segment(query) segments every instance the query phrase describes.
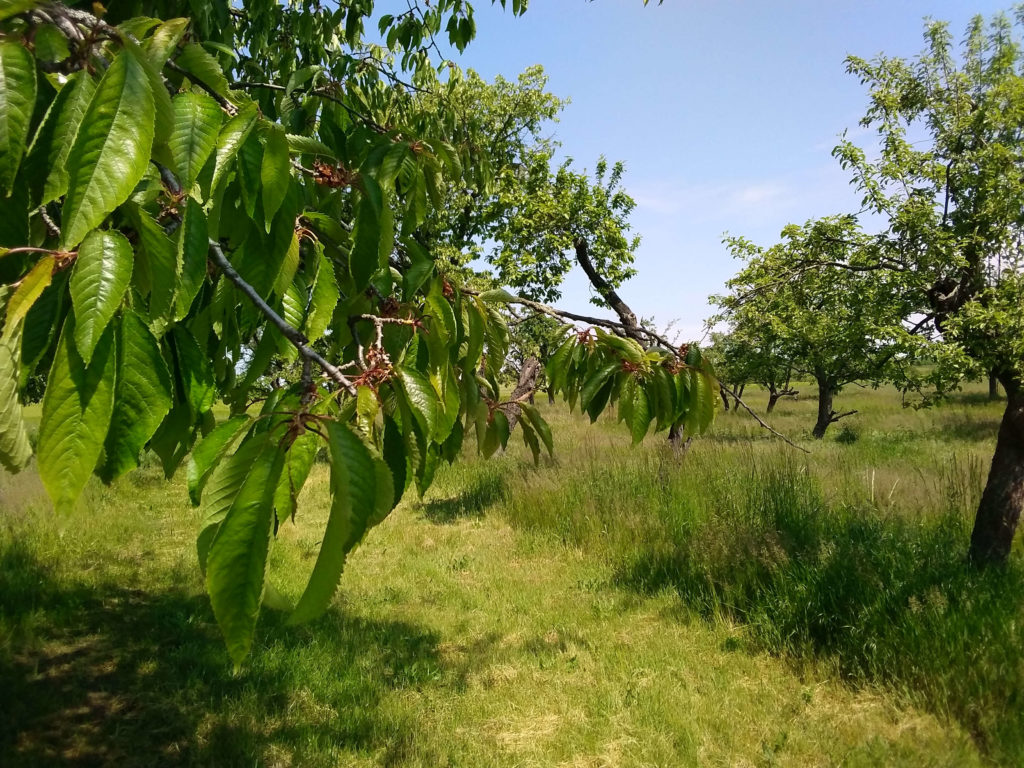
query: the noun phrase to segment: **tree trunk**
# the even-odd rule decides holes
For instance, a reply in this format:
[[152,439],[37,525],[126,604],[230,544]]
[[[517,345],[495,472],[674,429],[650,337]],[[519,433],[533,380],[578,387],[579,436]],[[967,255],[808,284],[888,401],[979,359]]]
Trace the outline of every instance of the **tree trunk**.
[[529,357],[523,364],[520,373],[518,382],[510,397],[510,403],[502,407],[508,420],[510,432],[514,429],[521,414],[521,407],[518,401],[528,398],[532,405],[532,396],[537,387],[540,370],[540,364],[536,357]]
[[781,396],[781,393],[775,390],[770,390],[769,398],[766,413],[771,414]]
[[728,397],[724,388],[720,387],[719,393],[723,403],[724,411],[729,412],[730,408]]
[[812,434],[815,439],[823,439],[827,430],[829,425],[833,422],[835,414],[833,407],[834,390],[830,382],[822,378],[818,378],[818,414],[817,421],[813,430]]
[[669,443],[676,454],[681,456],[685,454],[693,438],[686,438],[684,441],[684,427],[680,424],[674,424],[670,426],[668,437]]
[[997,375],[995,371],[991,371],[989,374],[989,392],[988,397],[989,401],[995,401],[999,399],[999,383]]
[[745,383],[741,384],[734,390],[735,394],[733,406],[734,410],[738,412],[740,407],[740,400],[743,396],[743,394],[745,387]]
[[976,565],[1002,564],[1007,561],[1024,502],[1024,392],[1019,381],[1003,380],[1007,395],[1007,404],[1001,423],[989,476],[978,508],[969,551],[969,560]]

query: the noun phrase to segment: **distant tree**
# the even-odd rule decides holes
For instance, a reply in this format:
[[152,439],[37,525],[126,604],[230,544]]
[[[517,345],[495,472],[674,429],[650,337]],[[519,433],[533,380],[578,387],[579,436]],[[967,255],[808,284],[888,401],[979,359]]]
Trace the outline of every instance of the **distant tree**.
[[725,240],[733,255],[747,264],[728,284],[732,293],[716,298],[725,318],[741,331],[751,353],[750,367],[779,392],[788,385],[791,369],[812,377],[818,388],[818,412],[812,435],[822,439],[830,425],[857,411],[838,412],[833,405],[844,386],[857,381],[875,384],[894,378],[905,364],[904,357],[918,346],[903,323],[913,310],[898,281],[874,270],[856,269],[874,242],[862,234],[853,217],[834,217],[786,227],[782,242],[765,250],[738,236]]
[[800,393],[791,386],[794,369],[792,357],[779,338],[772,331],[770,323],[751,313],[739,312],[732,316],[729,332],[714,334],[713,345],[715,369],[718,378],[742,398],[746,383],[755,383],[767,390],[769,397],[765,414],[771,414],[780,399],[784,397],[793,397]]

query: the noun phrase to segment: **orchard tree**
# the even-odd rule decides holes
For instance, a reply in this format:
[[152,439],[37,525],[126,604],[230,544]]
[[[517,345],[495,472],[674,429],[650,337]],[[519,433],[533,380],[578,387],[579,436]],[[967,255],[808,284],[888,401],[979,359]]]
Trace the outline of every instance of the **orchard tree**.
[[764,250],[744,238],[732,237],[725,240],[732,254],[747,264],[728,284],[733,293],[715,299],[725,316],[745,337],[759,339],[750,346],[768,351],[761,377],[772,380],[777,392],[788,383],[791,369],[813,378],[818,387],[818,415],[811,435],[821,440],[830,425],[857,412],[835,410],[835,397],[852,382],[880,383],[894,378],[909,367],[907,357],[919,346],[904,323],[914,306],[902,288],[902,284],[883,271],[860,268],[865,259],[874,259],[873,239],[863,235],[853,217],[836,217],[785,227],[782,242]]
[[913,60],[881,56],[871,61],[850,57],[847,68],[869,88],[870,102],[861,124],[876,131],[877,147],[867,152],[846,139],[834,151],[863,194],[865,206],[889,219],[873,258],[857,266],[888,275],[916,305],[923,331],[942,342],[936,354],[950,374],[992,372],[1005,390],[1007,399],[990,472],[978,510],[969,553],[976,564],[1006,561],[1024,502],[1024,262],[1021,257],[1021,236],[1024,220],[1024,64],[1020,36],[1024,14],[1019,8],[1013,20],[998,14],[987,23],[979,16],[970,23],[959,51],[946,24],[931,21],[925,28],[926,49]]
[[[0,2],[0,301],[0,461],[12,471],[35,458],[40,476],[59,513],[73,508],[94,470],[107,483],[134,468],[147,447],[160,457],[168,475],[185,463],[190,497],[206,514],[196,547],[216,620],[236,665],[248,655],[265,591],[268,552],[279,526],[302,517],[296,502],[320,446],[328,450],[332,504],[318,557],[289,621],[304,622],[324,611],[336,591],[347,554],[414,487],[422,494],[441,462],[454,460],[469,432],[487,457],[506,445],[511,431],[498,378],[510,344],[502,308],[511,306],[588,326],[567,331],[547,370],[553,386],[594,418],[610,403],[620,403],[635,441],[651,428],[684,422],[701,432],[713,418],[714,379],[696,347],[681,350],[617,322],[580,317],[500,290],[477,290],[443,274],[434,256],[452,229],[449,206],[453,196],[494,195],[510,155],[479,139],[490,123],[467,124],[431,96],[458,82],[449,64],[430,59],[438,34],[462,49],[474,34],[472,7],[463,0],[440,0],[375,17],[371,0],[320,3],[131,1],[88,12],[56,2]],[[522,402],[518,428],[536,458],[553,438],[537,410]],[[46,376],[36,448],[32,449],[20,403],[39,374]],[[573,231],[602,261],[609,231],[593,219]],[[212,407],[218,400],[230,404],[230,416],[217,424]],[[365,24],[373,24],[384,44],[367,42]],[[515,14],[525,9],[525,0],[510,0]],[[276,386],[253,395],[270,376]]]
[[795,397],[800,392],[792,387],[794,369],[793,360],[780,339],[773,331],[770,323],[764,318],[742,312],[734,316],[728,333],[720,333],[713,336],[716,371],[719,378],[723,383],[733,388],[742,398],[746,383],[756,383],[768,392],[769,398],[765,410],[765,414],[772,414],[779,400],[784,397]]

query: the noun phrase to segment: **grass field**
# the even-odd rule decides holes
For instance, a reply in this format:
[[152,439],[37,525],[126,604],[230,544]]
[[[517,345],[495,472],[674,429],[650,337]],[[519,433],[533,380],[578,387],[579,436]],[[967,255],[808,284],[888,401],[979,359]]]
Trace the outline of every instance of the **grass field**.
[[[250,665],[233,674],[202,589],[193,549],[200,513],[189,506],[182,479],[167,483],[152,463],[107,488],[95,483],[72,516],[55,518],[33,471],[0,479],[0,766],[77,765],[357,766],[1012,765],[1024,763],[1024,561],[1018,545],[1008,570],[977,575],[963,565],[971,516],[986,475],[1001,407],[973,392],[932,411],[903,410],[893,392],[854,389],[840,403],[863,412],[833,428],[823,445],[804,439],[813,423],[814,399],[782,402],[772,423],[813,450],[809,457],[770,439],[750,420],[728,412],[680,461],[657,435],[635,450],[611,418],[590,427],[558,406],[545,410],[556,432],[557,461],[534,469],[519,443],[488,463],[470,456],[443,472],[425,500],[410,495],[352,556],[333,610],[312,625],[289,629],[274,611],[264,611]],[[271,580],[285,596],[297,597],[315,556],[327,506],[327,466],[317,465],[306,489],[296,525],[284,525],[272,555]]]

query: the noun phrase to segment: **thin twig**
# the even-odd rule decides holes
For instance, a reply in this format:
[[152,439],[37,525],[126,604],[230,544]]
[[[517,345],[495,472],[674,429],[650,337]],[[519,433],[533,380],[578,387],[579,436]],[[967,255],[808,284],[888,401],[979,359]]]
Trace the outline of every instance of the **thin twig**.
[[719,382],[721,389],[734,399],[735,403],[741,406],[764,428],[791,446],[805,453],[811,453],[809,450],[796,444],[784,435],[773,428],[769,425],[748,405],[733,391],[720,382]]

